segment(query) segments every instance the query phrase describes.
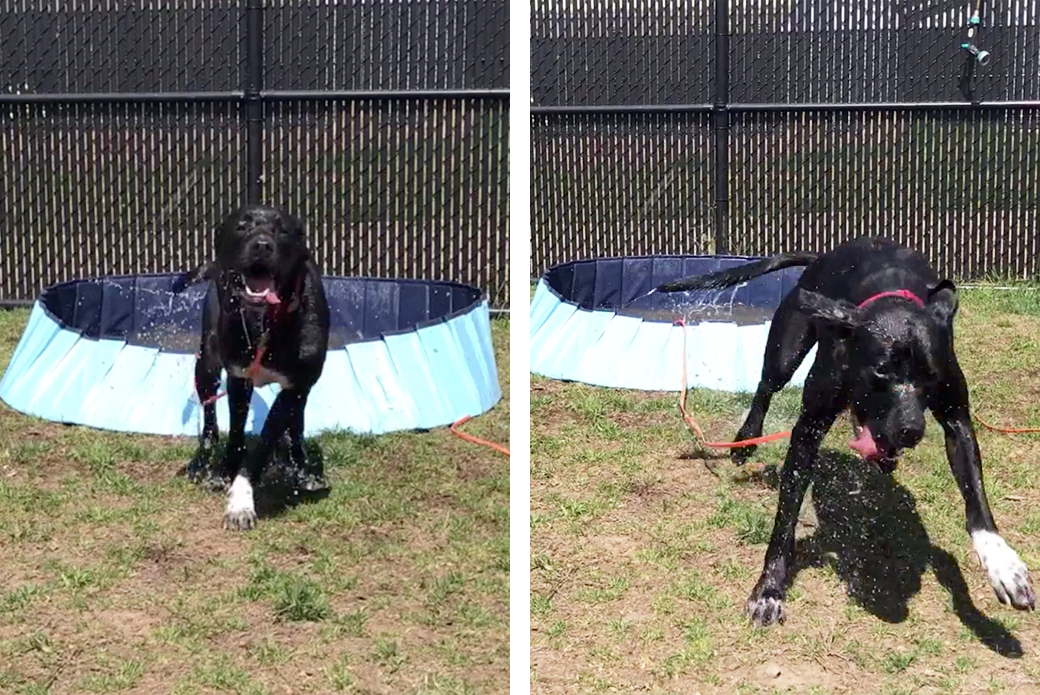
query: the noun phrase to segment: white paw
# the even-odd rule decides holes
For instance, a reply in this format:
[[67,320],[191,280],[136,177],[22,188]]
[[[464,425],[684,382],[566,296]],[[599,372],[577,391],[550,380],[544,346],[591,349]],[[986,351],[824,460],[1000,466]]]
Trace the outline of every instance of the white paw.
[[231,530],[249,530],[254,527],[257,519],[254,502],[253,489],[247,477],[239,473],[234,480],[228,491],[228,501],[224,518],[224,528]]
[[753,597],[746,602],[745,610],[752,624],[756,627],[765,627],[775,623],[783,624],[786,619],[786,613],[783,598],[776,596],[762,596],[757,598]]
[[987,571],[990,581],[999,600],[1006,605],[1011,605],[1019,609],[1027,609],[1031,610],[1035,608],[1035,597],[1027,567],[1014,550],[1010,548],[1002,537],[992,532],[981,530],[972,532],[971,536],[974,549],[983,567]]

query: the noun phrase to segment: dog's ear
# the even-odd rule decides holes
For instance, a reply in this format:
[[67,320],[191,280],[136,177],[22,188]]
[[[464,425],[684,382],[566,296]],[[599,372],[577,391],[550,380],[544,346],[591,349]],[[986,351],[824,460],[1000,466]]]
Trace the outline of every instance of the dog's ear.
[[944,324],[949,323],[956,314],[958,307],[957,289],[952,281],[945,279],[934,286],[928,288],[928,292],[926,304],[929,311],[938,322]]
[[290,216],[291,225],[290,232],[294,239],[298,242],[296,245],[300,254],[300,258],[307,259],[313,258],[309,249],[306,243],[306,233],[305,224],[301,218],[294,216]]
[[213,279],[216,275],[216,267],[213,262],[207,261],[190,271],[183,274],[175,280],[170,291],[176,294],[181,292],[190,285],[206,280],[207,281]]
[[831,327],[852,330],[861,324],[861,313],[858,307],[848,301],[837,299],[833,299],[811,291],[800,289],[797,300],[797,307],[800,312]]
[[301,241],[305,241],[305,225],[302,219],[295,216],[290,216],[291,224],[291,234],[296,237]]

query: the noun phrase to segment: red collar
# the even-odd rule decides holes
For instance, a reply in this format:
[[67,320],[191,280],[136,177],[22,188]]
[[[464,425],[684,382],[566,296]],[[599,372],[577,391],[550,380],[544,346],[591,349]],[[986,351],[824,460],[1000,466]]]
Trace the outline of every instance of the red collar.
[[[282,302],[274,307],[272,319],[273,323],[277,324],[289,314],[300,308],[303,284],[302,274],[298,280],[292,300],[287,303]],[[253,361],[247,371],[248,378],[255,380],[261,366],[262,360],[266,352],[270,330],[270,326],[264,328],[258,343]]]
[[905,289],[880,292],[866,299],[857,306],[863,308],[877,300],[886,297],[900,297],[912,301],[922,308],[926,306],[919,297],[909,290]]

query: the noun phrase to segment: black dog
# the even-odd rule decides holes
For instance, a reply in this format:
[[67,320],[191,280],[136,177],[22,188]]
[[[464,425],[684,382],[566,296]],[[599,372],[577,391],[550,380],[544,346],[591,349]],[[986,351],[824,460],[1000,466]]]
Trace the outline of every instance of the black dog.
[[[199,452],[186,473],[193,480],[213,476],[229,486],[224,528],[243,530],[251,529],[257,521],[252,489],[258,484],[275,446],[287,434],[290,461],[305,486],[317,486],[323,474],[319,466],[312,470],[303,448],[304,412],[310,390],[321,375],[326,357],[330,324],[329,310],[320,274],[306,246],[302,222],[280,209],[262,206],[244,206],[230,215],[216,232],[216,261],[205,264],[182,278],[182,286],[205,279],[213,282],[206,296],[203,309],[201,350],[196,363],[196,390],[205,412]],[[244,438],[245,424],[254,387],[277,383],[282,387],[269,411],[255,451],[246,460]],[[218,438],[215,402],[222,369],[226,369],[230,417],[230,430],[224,459],[216,470],[211,460]]]
[[[940,280],[921,254],[886,240],[860,239],[823,254],[783,254],[731,269],[661,285],[659,292],[730,287],[784,267],[805,266],[801,279],[779,305],[770,327],[761,379],[748,414],[734,441],[759,437],[771,398],[789,381],[814,344],[819,344],[816,359],[805,383],[801,414],[792,432],[791,442],[781,474],[778,507],[762,574],[745,607],[752,623],[761,626],[785,620],[783,600],[794,558],[796,521],[822,441],[839,413],[849,408],[854,430],[850,446],[882,470],[891,473],[902,450],[916,446],[925,432],[925,409],[930,410],[944,430],[948,461],[966,504],[966,525],[974,547],[1000,601],[1020,609],[1034,609],[1036,600],[1026,566],[998,533],[985,495],[979,450],[970,416],[967,386],[953,350],[953,321],[957,308],[957,290],[950,280]],[[734,449],[733,460],[742,464],[754,448]]]

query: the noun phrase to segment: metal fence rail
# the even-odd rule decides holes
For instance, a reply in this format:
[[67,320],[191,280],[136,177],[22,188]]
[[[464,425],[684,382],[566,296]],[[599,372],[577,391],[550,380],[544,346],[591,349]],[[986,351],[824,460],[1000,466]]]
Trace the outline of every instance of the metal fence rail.
[[508,306],[507,125],[508,101],[508,2],[504,0],[436,0],[426,3],[344,0],[314,3],[303,0],[146,0],[124,5],[95,1],[0,0],[0,303],[31,300],[48,284],[86,275],[177,271],[209,257],[214,227],[233,207],[245,201],[282,204],[305,219],[317,259],[327,273],[452,279],[484,287],[496,307]]
[[[1040,2],[1033,0],[996,7],[981,2],[980,22],[970,40],[966,34],[973,6],[901,5],[872,0],[840,1],[668,0],[662,4],[627,0],[595,0],[566,4],[535,0],[532,11],[532,274],[577,257],[669,253],[765,254],[796,248],[822,250],[859,235],[884,234],[921,248],[943,271],[960,278],[1037,276],[1038,272],[1040,174]],[[981,66],[964,44],[990,51],[991,62]]]

